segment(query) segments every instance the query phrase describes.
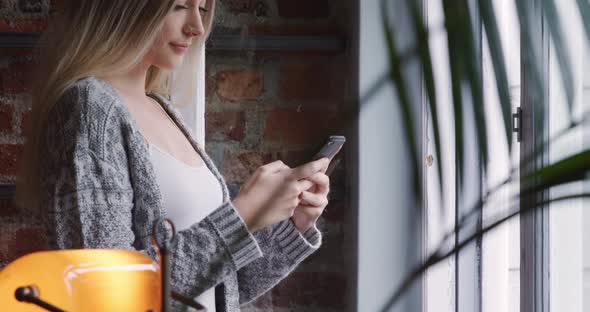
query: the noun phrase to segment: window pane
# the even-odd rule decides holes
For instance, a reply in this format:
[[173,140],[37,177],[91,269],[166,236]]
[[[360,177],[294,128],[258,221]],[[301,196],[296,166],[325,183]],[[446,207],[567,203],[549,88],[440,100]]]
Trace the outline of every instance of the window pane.
[[[443,12],[440,0],[428,0],[424,2],[427,7],[428,25],[431,30],[430,45],[437,94],[439,125],[440,129],[449,129],[449,131],[440,131],[442,160],[434,159],[435,155],[434,137],[432,121],[429,117],[426,123],[428,128],[427,147],[426,154],[433,156],[434,161],[426,169],[426,180],[427,184],[425,198],[427,210],[427,231],[426,240],[427,254],[430,255],[440,244],[444,234],[454,228],[455,212],[455,201],[454,148],[454,134],[451,87],[446,32],[443,28],[444,22]],[[455,257],[449,257],[428,270],[425,277],[425,312],[455,312]],[[447,195],[444,204],[438,189],[438,167],[441,163],[443,167],[443,184],[442,191]],[[446,210],[446,216],[440,214],[444,206]]]
[[[519,311],[520,299],[520,224],[518,216],[485,235],[482,244],[482,308],[484,312],[501,311]],[[511,167],[517,167],[519,160],[519,145],[514,134],[512,139],[513,147],[513,153],[509,155],[508,148],[504,133],[497,129],[503,129],[494,69],[488,49],[487,41],[484,36],[483,63],[484,89],[490,148],[494,156],[490,156],[485,184],[489,190],[500,184],[509,176]],[[519,105],[521,88],[519,28],[513,0],[497,0],[492,2],[495,10],[504,54],[506,61],[513,113]],[[484,207],[483,220],[484,226],[495,221],[511,209],[515,209],[518,203],[509,200],[518,190],[519,177],[516,171],[513,181],[492,194]]]
[[[549,228],[550,236],[550,305],[551,311],[566,311],[577,312],[588,311],[590,305],[587,301],[590,296],[590,291],[588,286],[590,262],[590,240],[588,227],[590,226],[590,213],[584,209],[589,202],[581,199],[551,204],[549,209],[550,221]],[[590,81],[587,41],[579,15],[575,1],[568,0],[559,2],[558,11],[561,19],[574,77],[574,118],[579,119],[588,108]],[[561,130],[569,126],[568,109],[567,101],[564,91],[558,62],[553,49],[550,58],[550,88],[549,127],[550,137],[554,137]],[[550,162],[554,162],[588,147],[588,128],[585,132],[583,127],[577,127],[558,140],[550,144],[549,154]],[[578,194],[589,187],[581,183],[575,183],[550,190],[550,196],[553,198],[574,192]]]

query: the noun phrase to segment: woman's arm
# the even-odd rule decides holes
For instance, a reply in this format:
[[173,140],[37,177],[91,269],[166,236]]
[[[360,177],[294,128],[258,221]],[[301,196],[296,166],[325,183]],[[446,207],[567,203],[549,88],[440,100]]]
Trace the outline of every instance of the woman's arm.
[[255,299],[269,290],[277,284],[296,268],[296,266],[320,247],[322,242],[322,235],[315,225],[305,232],[301,234],[297,229],[291,219],[287,219],[276,224],[262,229],[254,233],[255,236],[262,250],[264,257],[255,260],[243,267],[238,272],[238,283],[239,287],[240,305],[245,304]]
[[[60,249],[87,248],[108,248],[137,250],[157,260],[157,251],[148,235],[137,236],[136,227],[150,228],[159,215],[159,207],[145,207],[145,215],[138,218],[134,211],[138,206],[125,159],[127,152],[124,145],[125,140],[122,131],[108,131],[110,137],[104,138],[105,129],[117,127],[110,114],[109,103],[100,103],[88,98],[88,88],[74,87],[63,96],[49,116],[41,151],[41,166],[40,170],[42,207],[46,213],[45,221],[52,247]],[[260,248],[231,202],[219,207],[204,219],[185,230],[179,231],[170,246],[172,254],[171,265],[171,289],[192,298],[223,281],[224,277],[262,256]],[[105,149],[105,140],[119,144],[116,148]],[[118,157],[122,161],[112,161]]]

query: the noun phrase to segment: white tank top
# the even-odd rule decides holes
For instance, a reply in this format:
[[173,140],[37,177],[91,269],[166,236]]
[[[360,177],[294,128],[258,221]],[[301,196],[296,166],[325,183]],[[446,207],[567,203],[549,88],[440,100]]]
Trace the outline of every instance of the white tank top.
[[[222,204],[223,196],[220,183],[204,162],[198,167],[191,166],[177,159],[172,155],[152,144],[148,144],[152,161],[158,182],[161,191],[163,206],[166,211],[166,216],[174,223],[176,232],[187,228],[203,219]],[[215,297],[214,286],[194,299],[205,307],[207,312],[215,311]]]

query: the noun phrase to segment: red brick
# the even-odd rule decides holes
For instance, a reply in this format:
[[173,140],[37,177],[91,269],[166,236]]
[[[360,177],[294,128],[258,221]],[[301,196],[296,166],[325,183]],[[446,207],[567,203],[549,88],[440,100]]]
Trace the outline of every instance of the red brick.
[[209,71],[206,71],[205,75],[206,79],[205,84],[206,88],[205,95],[208,100],[210,98],[215,95],[214,94],[216,90],[216,81],[214,77],[210,75]]
[[[298,62],[296,63],[289,63],[281,65],[280,73],[279,98],[286,100],[311,100],[315,99],[328,100],[340,99],[344,98],[345,93],[344,88],[344,80],[346,77],[341,73],[339,68],[328,63],[310,63]],[[340,64],[342,68],[346,64]]]
[[14,117],[14,111],[13,107],[5,105],[0,105],[0,132],[11,132],[13,128]]
[[0,91],[8,93],[24,93],[30,91],[30,80],[31,74],[36,70],[36,65],[31,63],[17,62],[10,64],[8,68],[4,68],[0,70]]
[[[272,301],[272,291],[268,291],[262,295],[250,304],[254,307],[261,309],[269,308],[273,308]],[[246,310],[248,310],[246,306],[241,309]]]
[[0,227],[0,263],[9,263],[24,255],[34,252],[48,249],[47,244],[46,235],[43,229],[35,227],[19,224],[3,224]]
[[[310,160],[316,152],[316,150],[310,148],[303,150],[291,150],[281,155],[281,160],[290,167],[294,167],[299,166],[310,161]],[[318,143],[320,142],[307,142],[309,144]]]
[[346,213],[346,208],[347,206],[345,201],[337,200],[330,199],[328,204],[325,209],[322,215],[327,221],[335,222],[339,223],[344,221]]
[[245,117],[243,111],[227,111],[223,112],[207,112],[205,117],[206,123],[205,127],[207,140],[235,140],[239,141],[243,139],[245,134]]
[[39,50],[33,48],[13,47],[7,47],[5,48],[0,48],[0,57],[5,58],[11,57],[15,57],[30,56],[37,57],[38,53],[37,53]]
[[46,235],[43,229],[32,227],[23,227],[20,225],[4,224],[0,229],[0,263],[9,263],[27,254],[38,251],[47,249],[47,242]]
[[336,233],[328,232],[322,229],[322,243],[321,247],[302,262],[296,270],[300,272],[345,272],[347,259],[342,256],[346,253],[344,242],[344,233]]
[[14,259],[13,255],[14,251],[13,252],[14,240],[14,230],[11,226],[7,226],[5,223],[0,226],[0,264],[5,263],[9,263]]
[[223,175],[227,183],[237,182],[241,183],[246,181],[253,173],[257,168],[272,161],[272,157],[271,153],[255,152],[226,151],[224,156],[223,171]]
[[[322,139],[324,140],[306,142],[308,143],[304,150],[291,150],[282,153],[281,158],[285,163],[293,166],[297,166],[305,163],[310,161],[313,156],[322,148],[327,138]],[[336,169],[344,167],[344,162],[342,158],[337,165]],[[342,148],[339,153],[333,159],[334,162],[337,157],[343,157]],[[339,173],[336,171],[332,172],[332,177]]]
[[23,145],[5,144],[7,145],[0,145],[0,175],[11,176],[16,176],[18,163],[18,160],[23,150]]
[[4,18],[0,18],[0,32],[34,32],[39,33],[44,31],[47,27],[47,19],[24,19]]
[[65,0],[51,0],[50,3],[50,7],[51,7],[50,11],[60,11],[64,8],[64,4]]
[[347,280],[346,276],[342,273],[312,272],[293,272],[276,286],[272,290],[273,307],[280,307],[291,308],[301,306],[301,307],[321,309],[321,308],[344,309],[346,304],[346,294]]
[[36,251],[46,249],[47,246],[46,235],[45,231],[41,228],[22,228],[16,231],[15,240],[15,253],[17,257]]
[[266,121],[266,126],[264,134],[264,141],[279,142],[285,144],[295,144],[299,145],[308,144],[316,144],[323,141],[330,135],[334,134],[341,121],[338,113],[332,112],[321,112],[306,111],[300,112],[284,109],[277,109],[268,113]]
[[30,126],[31,118],[31,111],[26,111],[22,114],[21,119],[21,135],[26,136],[28,130],[31,125]]
[[260,71],[253,69],[234,69],[230,70],[220,71],[217,75],[217,92],[220,97],[230,100],[243,100],[258,99],[262,94],[264,85],[263,82],[263,76]]
[[221,0],[221,2],[228,10],[229,11],[233,13],[253,13],[256,8],[256,0]]
[[302,18],[306,19],[321,18],[326,18],[330,16],[330,6],[328,0],[299,0],[295,1],[291,0],[277,0],[278,12],[281,17],[288,18]]
[[0,200],[0,217],[3,217],[14,216],[17,214],[18,210],[13,200]]
[[225,9],[231,13],[236,14],[244,14],[253,15],[257,17],[269,17],[269,8],[267,4],[264,0],[221,0],[222,5]]
[[46,0],[19,0],[18,3],[19,8],[20,12],[27,13],[41,13],[43,12],[45,8],[45,4]]

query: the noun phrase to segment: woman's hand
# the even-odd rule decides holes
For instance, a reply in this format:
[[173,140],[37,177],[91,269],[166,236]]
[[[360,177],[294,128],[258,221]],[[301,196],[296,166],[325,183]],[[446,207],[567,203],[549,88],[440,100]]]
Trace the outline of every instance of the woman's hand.
[[233,201],[234,206],[247,225],[248,229],[252,232],[264,227],[284,220],[293,216],[295,208],[298,206],[301,200],[299,196],[303,191],[309,189],[314,183],[305,179],[327,167],[328,159],[320,159],[292,169],[279,160],[259,167],[240,189],[239,193]]
[[325,173],[328,166],[327,164],[323,169],[306,179],[314,183],[312,187],[307,190],[305,190],[300,194],[301,202],[296,208],[292,217],[294,223],[298,230],[302,233],[312,227],[323,212],[329,201],[328,200],[327,196],[330,190],[330,179]]

